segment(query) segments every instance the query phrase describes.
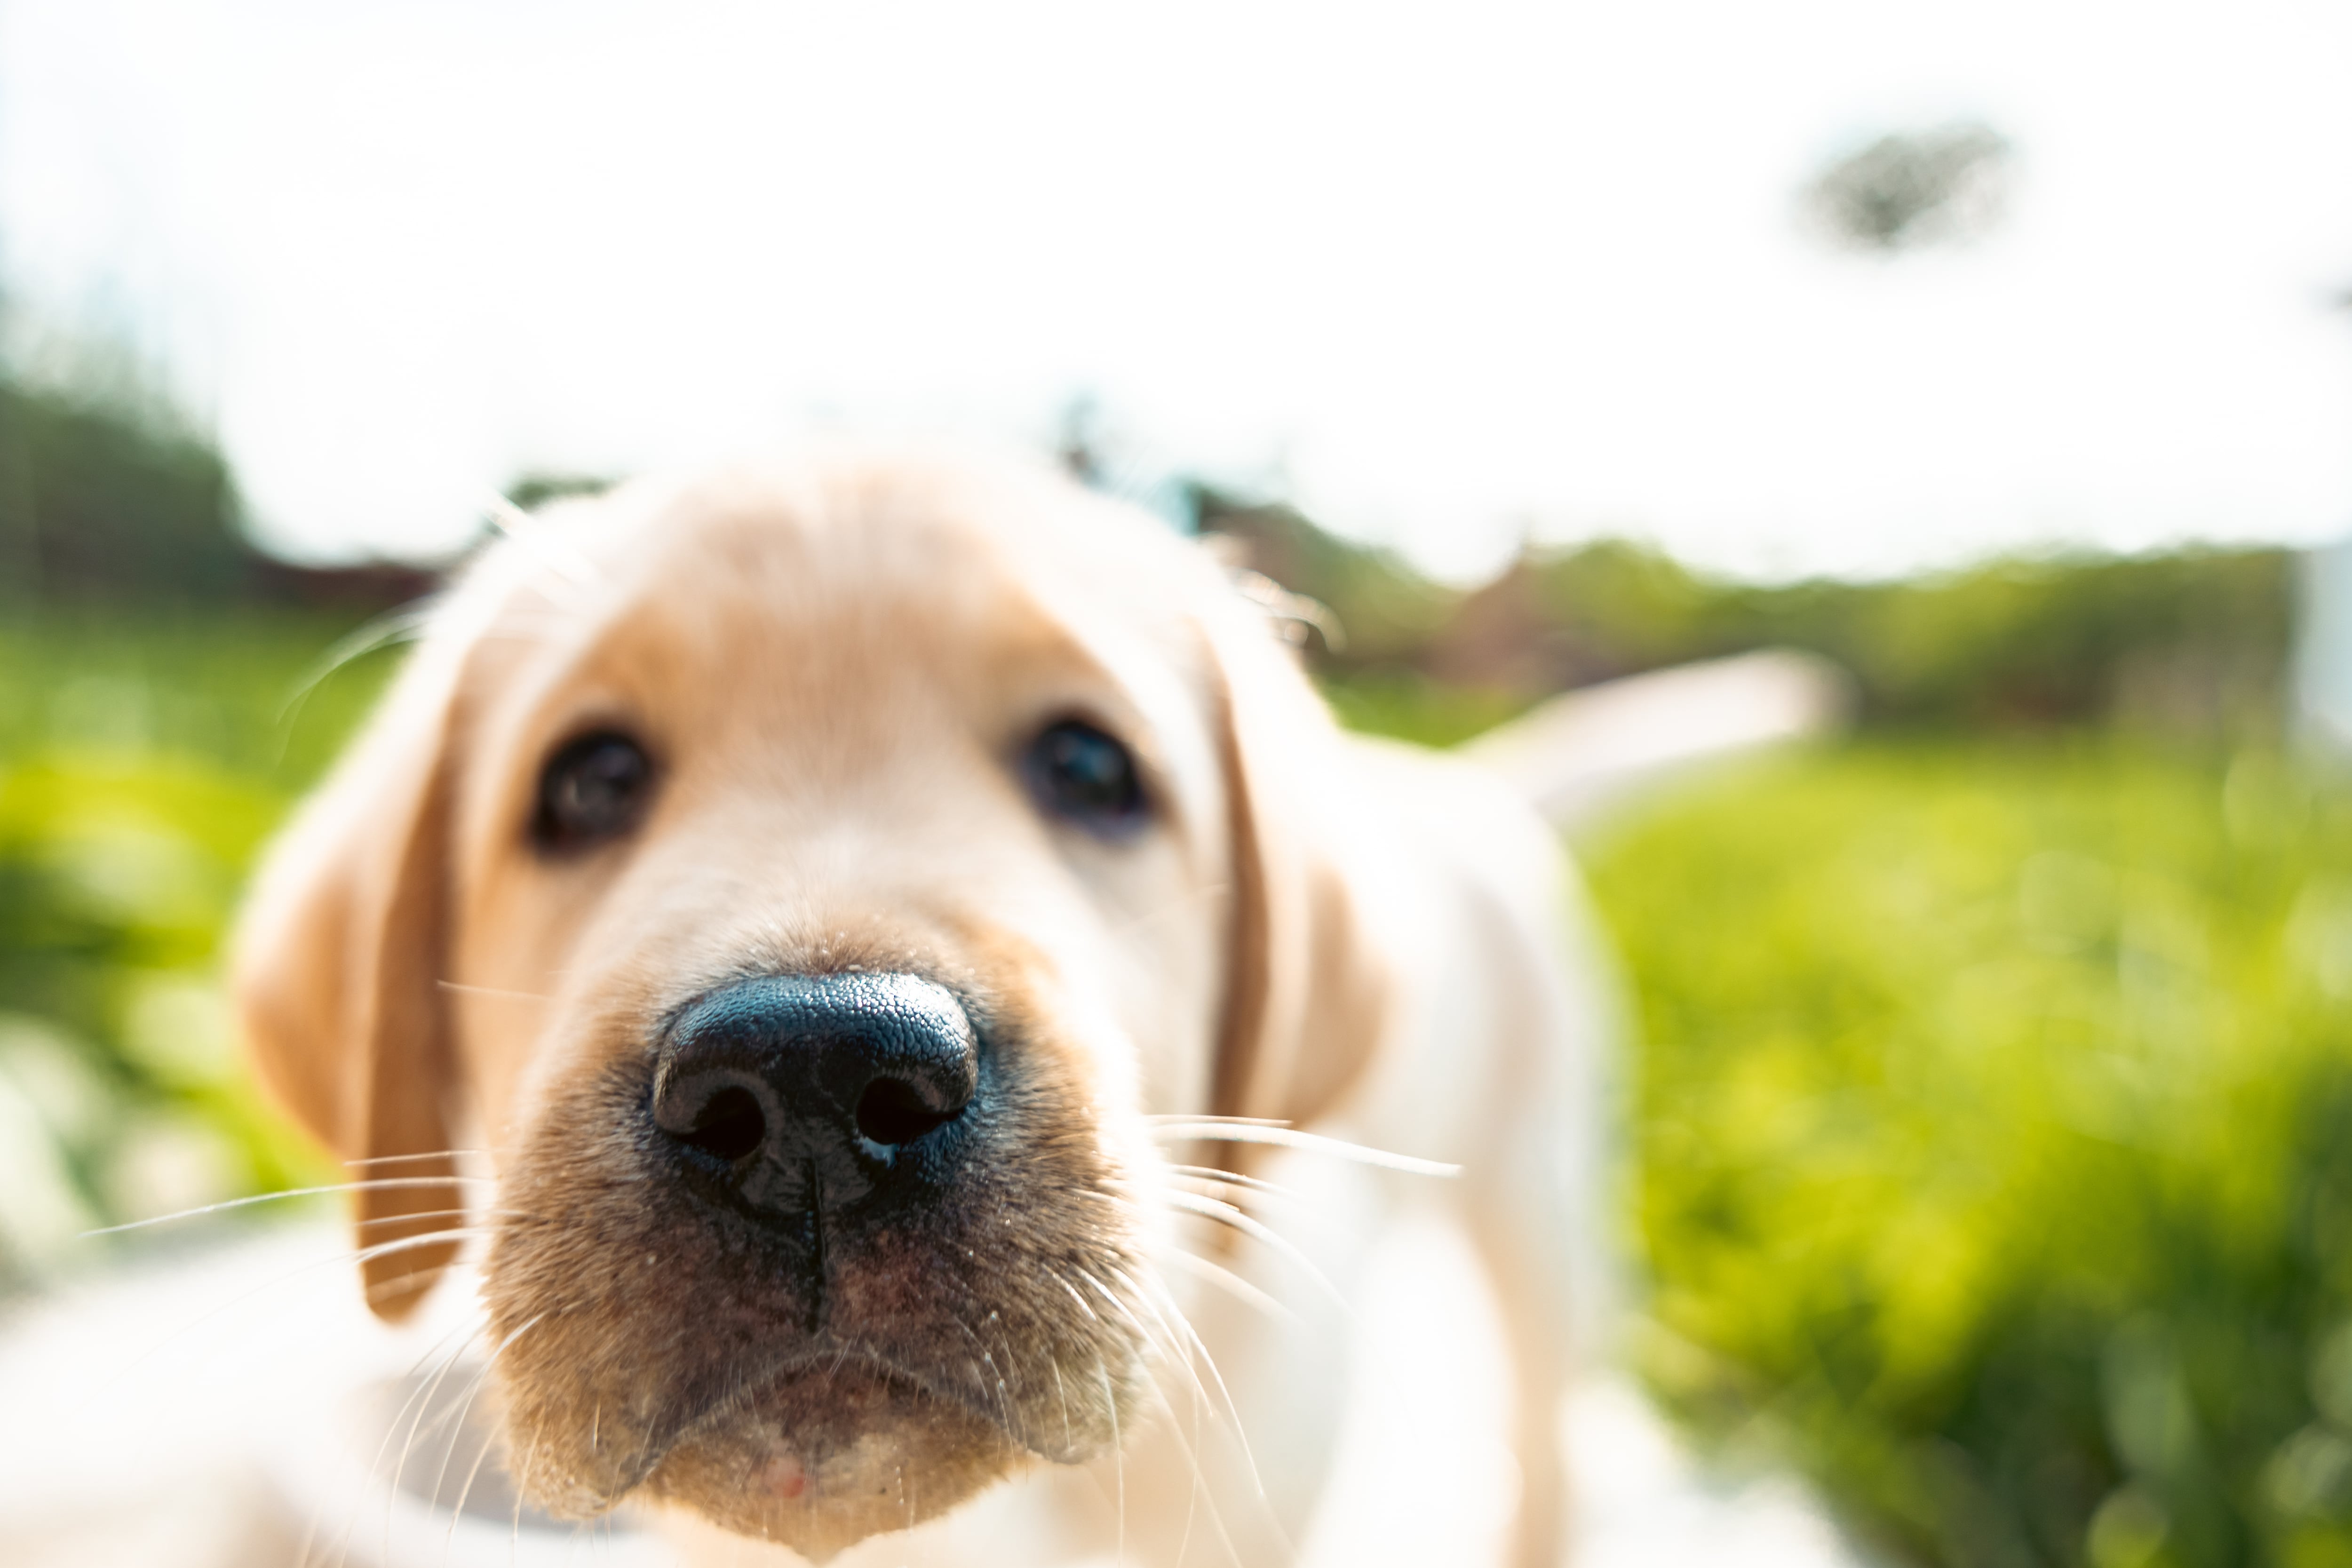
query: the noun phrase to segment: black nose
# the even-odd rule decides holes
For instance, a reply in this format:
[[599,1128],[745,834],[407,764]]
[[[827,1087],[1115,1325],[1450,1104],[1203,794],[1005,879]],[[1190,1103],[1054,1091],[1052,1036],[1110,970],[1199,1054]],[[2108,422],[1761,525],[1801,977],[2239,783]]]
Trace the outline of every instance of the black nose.
[[820,976],[766,976],[732,984],[695,1002],[671,1026],[657,1059],[652,1104],[655,1126],[691,1154],[689,1162],[750,1208],[784,1215],[835,1207],[866,1195],[901,1157],[961,1116],[978,1087],[979,1056],[974,1028],[955,996],[939,985],[909,974],[852,973]]

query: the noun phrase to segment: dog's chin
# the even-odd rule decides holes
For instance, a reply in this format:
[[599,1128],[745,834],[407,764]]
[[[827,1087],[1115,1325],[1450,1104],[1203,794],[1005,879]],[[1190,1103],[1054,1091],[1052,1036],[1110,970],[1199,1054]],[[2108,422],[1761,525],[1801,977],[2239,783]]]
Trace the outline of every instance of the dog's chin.
[[994,1423],[869,1364],[824,1363],[790,1374],[690,1431],[670,1448],[646,1483],[646,1491],[665,1502],[686,1507],[733,1532],[784,1544],[819,1563],[874,1534],[910,1528],[949,1510],[1026,1464],[1029,1456]]

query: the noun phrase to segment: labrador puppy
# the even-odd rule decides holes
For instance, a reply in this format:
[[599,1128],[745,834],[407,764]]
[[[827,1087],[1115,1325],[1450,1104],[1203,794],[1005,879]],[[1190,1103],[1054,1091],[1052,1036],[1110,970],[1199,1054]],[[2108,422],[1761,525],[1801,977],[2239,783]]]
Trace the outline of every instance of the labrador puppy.
[[950,1563],[1028,1565],[1117,1552],[1130,1563],[1286,1563],[1315,1504],[1347,1385],[1343,1299],[1364,1244],[1414,1194],[1454,1206],[1492,1274],[1517,1374],[1518,1564],[1560,1562],[1564,1490],[1554,1420],[1570,1359],[1572,1259],[1592,1240],[1580,1183],[1592,1012],[1572,975],[1557,843],[1507,787],[1459,763],[1342,736],[1266,616],[1204,552],[1150,516],[1043,469],[841,453],[570,502],[516,525],[461,574],[366,731],[268,856],[241,931],[235,980],[244,1028],[266,1083],[355,1170],[362,1278],[374,1310],[399,1319],[475,1237],[508,1465],[526,1499],[562,1518],[648,1504],[714,1552]]

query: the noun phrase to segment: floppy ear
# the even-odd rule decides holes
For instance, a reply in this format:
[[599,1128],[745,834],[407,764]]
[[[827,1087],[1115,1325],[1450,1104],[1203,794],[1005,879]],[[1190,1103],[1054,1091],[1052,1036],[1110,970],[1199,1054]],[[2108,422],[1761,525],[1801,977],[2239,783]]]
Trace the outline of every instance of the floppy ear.
[[459,1187],[439,1179],[454,1174],[447,1100],[457,1080],[449,1010],[440,986],[450,850],[449,735],[458,650],[429,643],[418,651],[360,740],[272,848],[249,898],[237,939],[233,987],[245,1038],[265,1084],[311,1133],[351,1165],[353,1180],[395,1184],[356,1188],[354,1208],[368,1302],[387,1321],[408,1315],[457,1251],[456,1241],[418,1239],[461,1225]]
[[1204,620],[1213,668],[1234,890],[1226,995],[1213,1081],[1213,1112],[1309,1124],[1339,1102],[1377,1049],[1390,1014],[1391,978],[1360,910],[1360,889],[1349,864],[1358,824],[1339,733],[1326,707],[1263,615],[1237,596]]

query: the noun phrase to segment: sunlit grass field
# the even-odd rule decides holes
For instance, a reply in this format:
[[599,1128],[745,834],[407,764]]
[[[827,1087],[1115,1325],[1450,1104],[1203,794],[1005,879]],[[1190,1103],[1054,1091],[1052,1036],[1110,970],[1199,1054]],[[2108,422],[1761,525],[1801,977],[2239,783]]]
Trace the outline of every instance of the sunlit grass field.
[[1906,1559],[1956,1564],[2352,1563],[2352,798],[2263,753],[2200,760],[2081,739],[2029,745],[1868,744],[1755,763],[1663,798],[1589,848],[1589,873],[1639,994],[1627,1213],[1651,1273],[1641,1366],[1680,1412],[1727,1442],[1798,1457],[1845,1510]]
[[[1622,1212],[1648,1279],[1633,1352],[1654,1389],[1727,1452],[1793,1458],[1894,1558],[1948,1565],[2352,1564],[2352,795],[2264,752],[2173,753],[2080,733],[2031,742],[1874,740],[1759,761],[1656,795],[1578,846],[1638,1001]],[[219,944],[250,857],[379,689],[390,659],[378,654],[303,685],[347,625],[287,611],[226,619],[29,617],[0,625],[0,1292],[103,1258],[81,1229],[321,1176],[327,1168],[256,1099],[234,1056],[218,989]],[[1335,694],[1353,722],[1452,740],[1507,710],[1428,689],[1364,689]]]

